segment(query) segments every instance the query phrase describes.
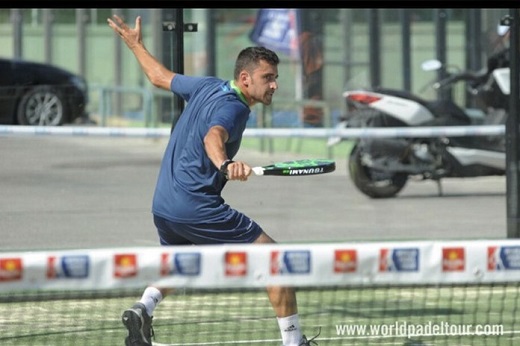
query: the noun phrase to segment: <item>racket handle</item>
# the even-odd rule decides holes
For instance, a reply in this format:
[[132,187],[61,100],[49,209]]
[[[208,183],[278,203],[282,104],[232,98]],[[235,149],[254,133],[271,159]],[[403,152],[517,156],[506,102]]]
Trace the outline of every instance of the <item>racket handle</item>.
[[253,171],[255,175],[259,176],[264,175],[264,169],[261,167],[253,167],[252,170]]

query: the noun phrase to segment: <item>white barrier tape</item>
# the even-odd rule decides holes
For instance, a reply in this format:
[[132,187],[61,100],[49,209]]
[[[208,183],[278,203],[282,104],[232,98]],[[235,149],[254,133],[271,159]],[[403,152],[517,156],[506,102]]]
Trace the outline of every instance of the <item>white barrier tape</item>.
[[[270,128],[249,128],[245,130],[244,137],[293,137],[326,138],[334,137],[347,138],[390,138],[413,137],[417,138],[438,137],[488,136],[505,135],[505,125],[488,125],[486,126],[460,126],[438,127],[405,127],[383,128]],[[51,126],[24,126],[0,125],[0,135],[46,135],[124,137],[168,137],[170,133],[170,128],[129,128],[107,127]]]
[[495,125],[491,126],[462,126],[440,127],[405,127],[383,128],[324,128],[320,129],[300,128],[256,129],[246,129],[244,136],[253,137],[303,137],[326,138],[334,137],[349,138],[389,138],[412,137],[422,138],[429,137],[447,137],[478,136],[501,135],[505,134],[505,127],[502,125]]
[[0,135],[47,135],[70,136],[92,136],[115,137],[166,137],[170,135],[170,128],[129,128],[107,127],[94,127],[64,126],[24,126],[0,125]]

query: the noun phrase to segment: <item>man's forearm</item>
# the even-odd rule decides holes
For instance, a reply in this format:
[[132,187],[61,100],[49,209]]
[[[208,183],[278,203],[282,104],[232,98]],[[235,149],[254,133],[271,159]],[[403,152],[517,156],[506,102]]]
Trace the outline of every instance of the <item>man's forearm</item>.
[[168,69],[152,55],[149,52],[144,45],[140,44],[132,48],[132,52],[133,52],[143,71],[151,83],[155,86],[166,90],[170,90],[170,85],[171,81],[176,74]]
[[217,168],[228,158],[226,153],[224,144],[227,139],[227,132],[220,126],[214,126],[209,130],[204,139],[204,144],[206,152],[209,158]]

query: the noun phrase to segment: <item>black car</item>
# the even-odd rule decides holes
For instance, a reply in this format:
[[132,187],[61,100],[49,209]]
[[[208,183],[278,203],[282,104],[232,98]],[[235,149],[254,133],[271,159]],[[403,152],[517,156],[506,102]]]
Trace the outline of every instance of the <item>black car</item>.
[[86,80],[82,77],[61,68],[52,65],[21,60],[0,58],[0,124],[40,125],[45,126],[54,126],[81,121],[89,118],[86,109],[88,101],[88,86]]

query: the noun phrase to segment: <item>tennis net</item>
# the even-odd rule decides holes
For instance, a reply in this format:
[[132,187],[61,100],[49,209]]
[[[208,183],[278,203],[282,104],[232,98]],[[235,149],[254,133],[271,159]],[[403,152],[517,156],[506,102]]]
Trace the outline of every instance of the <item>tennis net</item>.
[[121,313],[139,299],[146,284],[175,288],[175,292],[164,299],[153,315],[154,345],[282,345],[276,320],[265,291],[266,285],[291,285],[297,288],[298,308],[303,331],[309,338],[319,333],[315,340],[319,346],[327,345],[515,345],[520,343],[517,307],[520,301],[520,241],[506,240],[475,241],[381,242],[362,243],[243,245],[184,247],[158,247],[0,253],[0,345],[123,345],[127,332],[121,322]]

